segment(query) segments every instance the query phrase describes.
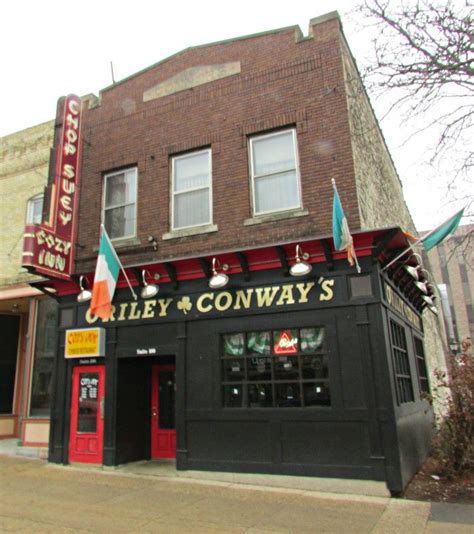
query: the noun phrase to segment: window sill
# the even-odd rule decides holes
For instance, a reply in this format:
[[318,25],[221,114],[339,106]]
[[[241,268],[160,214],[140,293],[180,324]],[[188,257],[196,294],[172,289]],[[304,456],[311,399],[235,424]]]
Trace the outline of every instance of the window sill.
[[[112,245],[116,249],[132,247],[141,245],[141,243],[140,239],[136,238],[124,238],[122,239],[118,238],[120,239],[111,240]],[[98,252],[99,250],[99,246],[95,246],[94,248],[93,246],[93,252]]]
[[255,216],[251,218],[244,220],[244,226],[248,226],[258,224],[277,221],[296,217],[300,217],[309,215],[308,210],[304,209],[298,209],[294,210],[290,210],[282,212],[278,212]]
[[213,224],[196,227],[176,230],[166,233],[162,235],[162,239],[165,240],[175,239],[193,236],[203,234],[212,233],[218,231],[218,225]]

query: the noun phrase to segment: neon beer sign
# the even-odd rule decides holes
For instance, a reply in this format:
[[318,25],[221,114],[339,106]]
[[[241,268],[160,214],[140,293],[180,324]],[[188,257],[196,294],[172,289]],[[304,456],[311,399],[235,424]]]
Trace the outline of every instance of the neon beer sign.
[[297,353],[298,338],[292,336],[291,331],[284,331],[280,333],[279,339],[275,339],[274,350],[275,354],[293,354]]

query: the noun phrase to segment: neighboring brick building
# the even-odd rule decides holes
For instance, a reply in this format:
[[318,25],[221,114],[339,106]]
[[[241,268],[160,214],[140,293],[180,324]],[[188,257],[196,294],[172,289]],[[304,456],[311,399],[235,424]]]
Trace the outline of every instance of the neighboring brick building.
[[26,222],[40,222],[42,214],[44,189],[47,183],[50,150],[53,144],[53,120],[4,137],[0,138],[0,211],[2,215],[0,226],[0,329],[2,333],[2,348],[0,354],[0,438],[17,437],[22,445],[41,445],[46,448],[48,442],[50,397],[54,335],[56,327],[56,303],[45,297],[41,291],[28,285],[43,278],[28,273],[22,267],[21,262],[23,233]]
[[428,254],[433,275],[437,284],[445,288],[447,297],[445,315],[450,345],[456,352],[460,350],[463,341],[474,339],[474,324],[473,297],[474,277],[473,270],[474,262],[472,242],[473,238],[474,224],[468,224],[459,227],[454,236],[450,236],[443,243],[431,250]]
[[[176,456],[177,469],[207,469],[384,479],[392,491],[401,491],[428,452],[433,416],[423,394],[430,390],[426,362],[444,362],[439,340],[433,336],[422,295],[398,265],[384,274],[381,268],[408,243],[402,229],[414,231],[398,178],[345,41],[338,16],[334,13],[312,20],[308,38],[292,27],[188,49],[103,90],[98,103],[90,101],[79,116],[77,96],[61,100],[56,126],[57,168],[57,232],[28,226],[24,262],[41,272],[48,271],[61,303],[49,459],[54,462],[78,461],[110,465],[148,458]],[[153,291],[132,302],[125,278],[120,274],[112,316],[104,322],[91,314],[78,287],[92,287],[102,221],[136,291],[157,283],[160,293],[154,299]],[[362,269],[360,276],[332,242],[332,177],[336,180]],[[211,284],[228,265],[222,286]],[[295,278],[294,264],[302,268],[301,278]],[[78,162],[63,163],[74,154]],[[313,271],[304,270],[306,258]]]

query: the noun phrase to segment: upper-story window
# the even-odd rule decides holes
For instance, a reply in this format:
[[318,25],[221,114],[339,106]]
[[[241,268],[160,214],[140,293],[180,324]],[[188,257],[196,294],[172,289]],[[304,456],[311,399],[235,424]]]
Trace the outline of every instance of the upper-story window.
[[212,223],[212,190],[211,149],[207,149],[178,156],[172,158],[172,191],[171,210],[172,230],[194,227]]
[[300,182],[297,153],[296,134],[295,128],[269,134],[257,136],[250,138],[250,162],[251,182],[253,198],[253,209],[254,215],[261,215],[273,212],[301,208],[301,201]]
[[40,194],[35,196],[28,200],[27,207],[27,218],[26,220],[27,224],[40,224],[42,221],[42,214],[44,198],[44,194]]
[[135,237],[136,233],[136,228],[137,208],[136,204],[137,196],[137,168],[131,168],[124,170],[106,174],[104,178],[103,222],[111,239],[118,239]]

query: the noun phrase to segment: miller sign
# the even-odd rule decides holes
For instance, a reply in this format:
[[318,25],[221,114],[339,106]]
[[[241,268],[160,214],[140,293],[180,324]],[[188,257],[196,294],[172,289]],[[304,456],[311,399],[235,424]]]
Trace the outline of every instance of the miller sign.
[[81,108],[81,101],[79,97],[74,95],[68,95],[65,99],[63,121],[60,142],[54,148],[56,155],[54,174],[54,179],[51,190],[48,220],[44,221],[40,224],[28,224],[25,228],[22,262],[23,266],[30,270],[56,278],[69,279],[72,270],[75,250],[74,243],[76,227],[76,214],[78,199],[77,195],[79,180]]

